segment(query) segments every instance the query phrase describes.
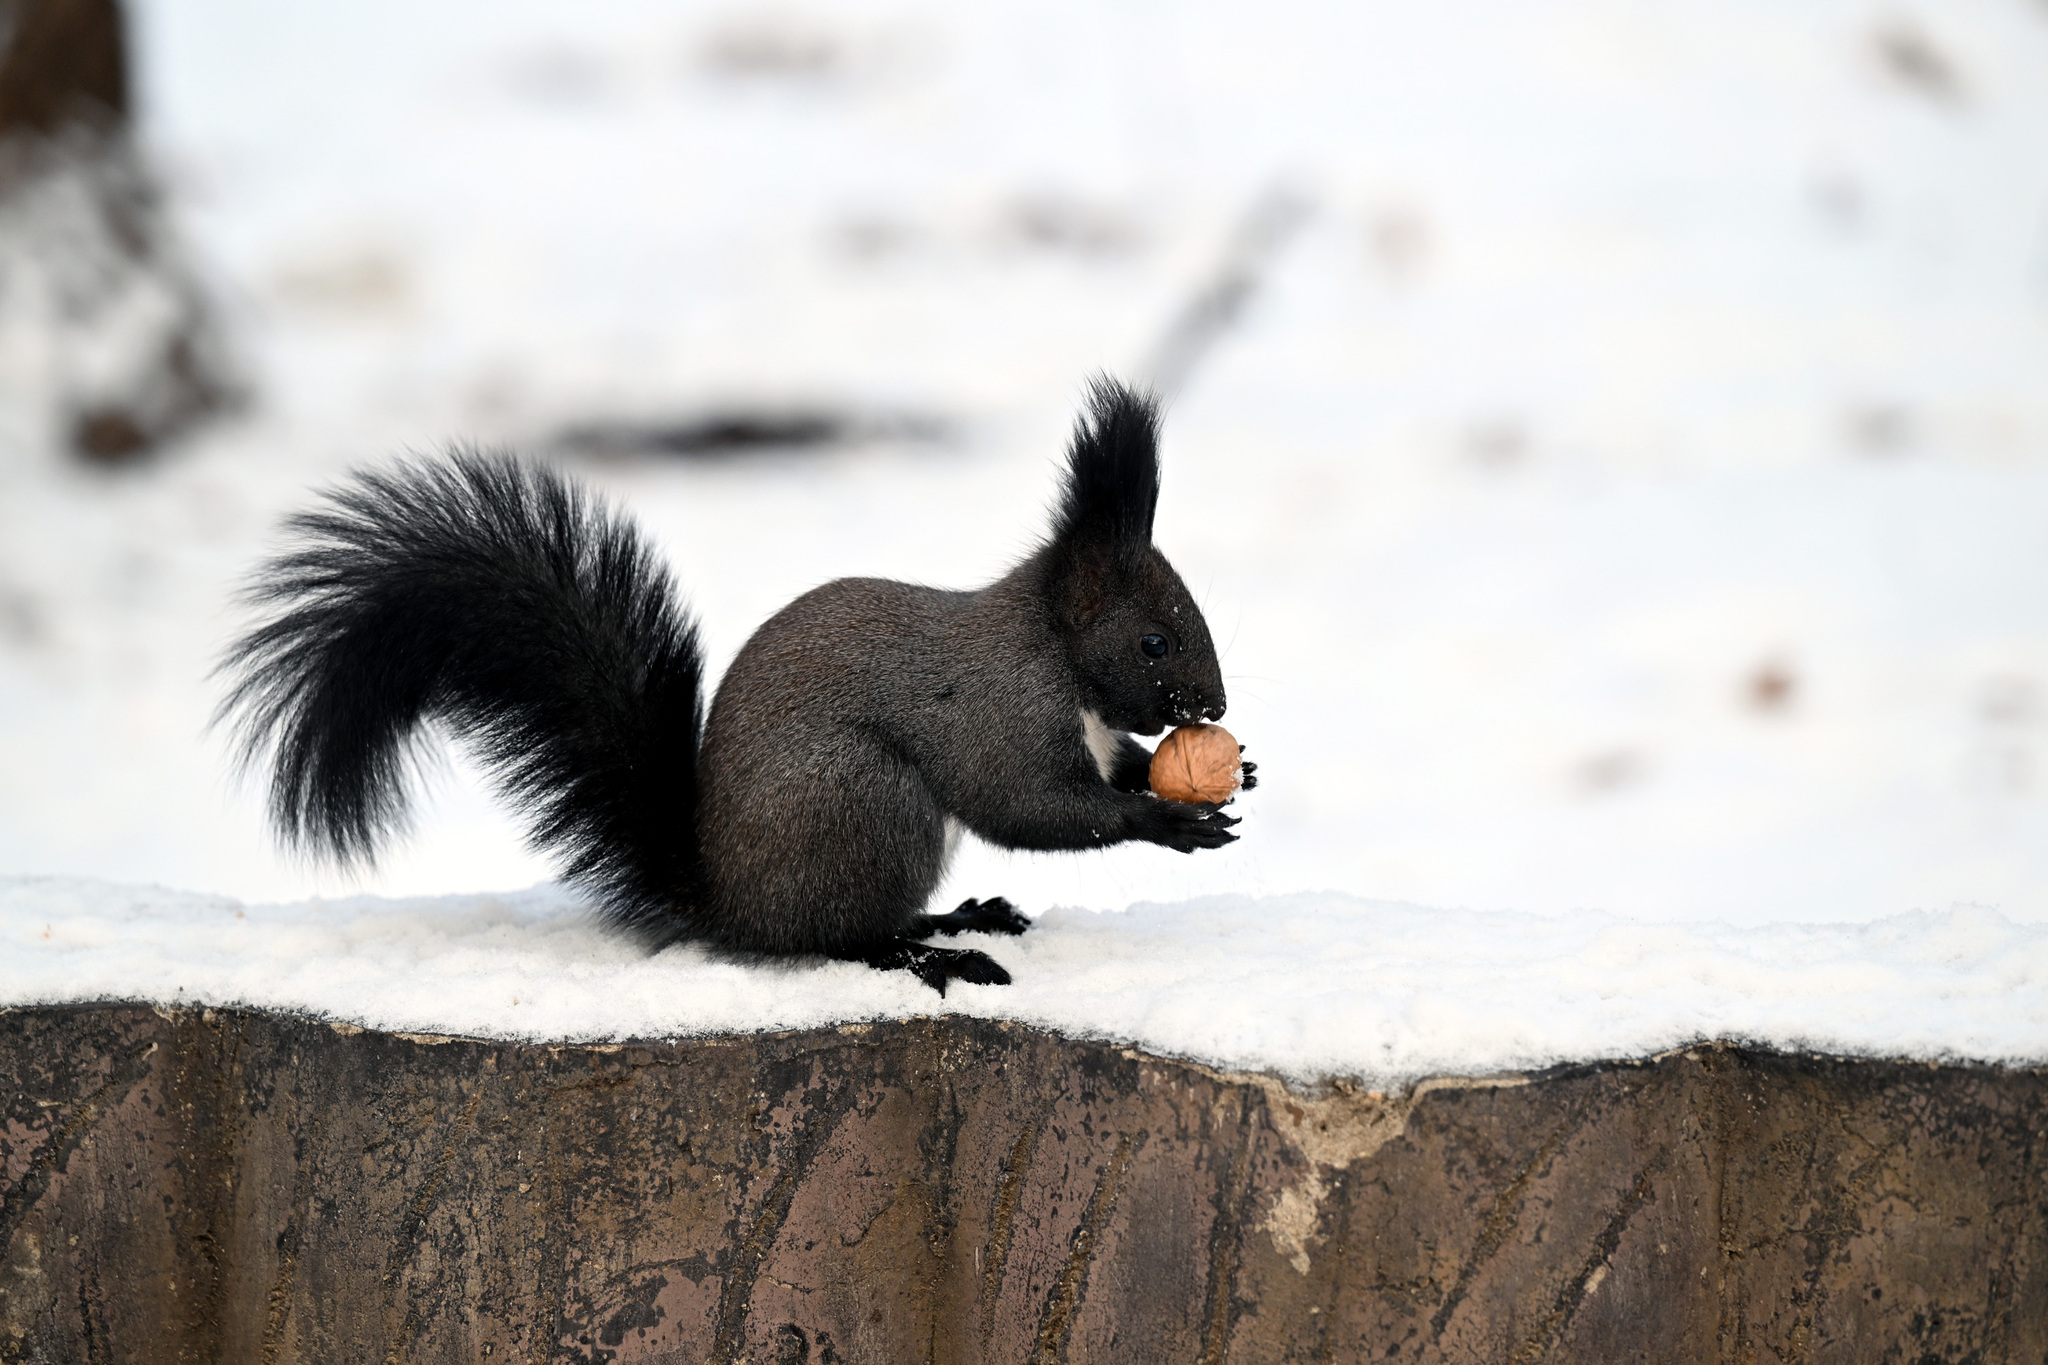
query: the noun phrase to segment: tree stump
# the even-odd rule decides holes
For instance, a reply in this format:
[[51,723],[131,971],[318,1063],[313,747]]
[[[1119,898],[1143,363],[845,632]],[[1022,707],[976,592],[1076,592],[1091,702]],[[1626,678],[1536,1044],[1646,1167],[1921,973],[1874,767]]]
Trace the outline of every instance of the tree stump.
[[2048,1349],[2048,1082],[2039,1071],[1813,1058],[1708,1045],[1645,1062],[1580,1066],[1532,1076],[1431,1082],[1394,1096],[1335,1086],[1317,1093],[1013,1025],[953,1016],[802,1032],[611,1046],[550,1046],[398,1036],[266,1014],[102,1006],[0,1013],[0,1361],[176,1361],[1005,1362],[2040,1360]]

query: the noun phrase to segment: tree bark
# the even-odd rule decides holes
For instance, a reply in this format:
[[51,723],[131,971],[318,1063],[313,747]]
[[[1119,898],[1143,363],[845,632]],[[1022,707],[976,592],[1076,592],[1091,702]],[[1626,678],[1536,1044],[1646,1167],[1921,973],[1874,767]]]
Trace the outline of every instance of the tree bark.
[[102,1006],[0,1013],[0,1358],[9,1361],[351,1361],[1013,1362],[2041,1360],[2048,1351],[2048,1080],[2039,1071],[1815,1058],[1708,1045],[1645,1062],[1590,1065],[1523,1077],[1430,1082],[1393,1096],[1334,1086],[1317,1093],[1001,1023],[952,1016],[794,1033],[613,1046],[542,1046],[398,1036],[263,1014]]
[[127,50],[121,12],[114,0],[0,0],[0,446],[59,450],[97,464],[121,464],[139,458],[239,401],[211,308],[166,219],[156,176],[132,136]]

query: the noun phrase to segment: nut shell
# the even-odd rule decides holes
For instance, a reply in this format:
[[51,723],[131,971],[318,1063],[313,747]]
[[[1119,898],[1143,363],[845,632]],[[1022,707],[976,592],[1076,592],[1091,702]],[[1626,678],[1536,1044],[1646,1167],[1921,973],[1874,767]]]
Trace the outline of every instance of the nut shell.
[[1175,728],[1158,746],[1151,761],[1149,775],[1151,788],[1158,795],[1175,801],[1220,803],[1232,797],[1240,785],[1240,747],[1234,737],[1220,726],[1201,724]]

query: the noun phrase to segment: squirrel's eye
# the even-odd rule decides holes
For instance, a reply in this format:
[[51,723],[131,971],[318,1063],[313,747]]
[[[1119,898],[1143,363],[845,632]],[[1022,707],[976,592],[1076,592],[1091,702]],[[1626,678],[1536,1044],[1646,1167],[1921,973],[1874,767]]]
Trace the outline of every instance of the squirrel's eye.
[[1165,658],[1169,648],[1167,638],[1158,634],[1147,634],[1140,639],[1140,647],[1144,654],[1152,658]]

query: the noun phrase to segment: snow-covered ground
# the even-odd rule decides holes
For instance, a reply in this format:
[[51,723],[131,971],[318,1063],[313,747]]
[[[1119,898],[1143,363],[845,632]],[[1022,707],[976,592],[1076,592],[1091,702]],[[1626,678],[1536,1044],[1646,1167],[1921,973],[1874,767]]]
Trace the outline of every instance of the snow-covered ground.
[[944,1001],[907,976],[850,964],[732,965],[683,947],[649,957],[596,930],[571,899],[552,887],[505,895],[245,905],[228,898],[56,879],[0,879],[0,1000],[21,1003],[103,998],[182,1006],[236,1004],[297,1011],[390,1031],[561,1041],[607,1041],[816,1026],[950,1011],[1026,1022],[1228,1067],[1272,1071],[1299,1081],[1348,1076],[1383,1089],[1442,1074],[1489,1074],[1588,1058],[1642,1056],[1705,1039],[1732,1039],[1834,1054],[2041,1062],[2048,1054],[2048,925],[2023,925],[1985,909],[1906,913],[1861,924],[1734,926],[1724,923],[1646,923],[1592,911],[1555,915],[1436,910],[1325,893],[1138,904],[1121,913],[1055,908],[1018,939],[962,938],[1006,964],[1016,980],[1008,987],[952,985]]
[[[354,883],[280,859],[205,726],[234,583],[309,489],[355,462],[464,437],[536,446],[567,425],[768,404],[938,418],[945,436],[715,462],[584,457],[571,461],[656,531],[723,661],[780,602],[825,578],[858,572],[964,585],[991,577],[1038,533],[1066,423],[1091,368],[1139,373],[1258,203],[1290,195],[1307,213],[1171,407],[1160,541],[1205,600],[1233,693],[1228,723],[1263,766],[1239,845],[1191,859],[1149,848],[1050,858],[969,849],[940,898],[1003,893],[1030,909],[1327,890],[1348,893],[1346,942],[1415,931],[1404,902],[1445,907],[1443,953],[1495,951],[1507,994],[1516,952],[1629,932],[1711,956],[1744,942],[1913,943],[1922,926],[2048,922],[2048,83],[2048,10],[2032,0],[1652,7],[1618,1],[721,5],[142,0],[136,6],[145,128],[192,246],[217,281],[260,402],[252,415],[133,475],[91,475],[36,449],[0,448],[0,871],[179,886],[254,901],[511,890],[548,875],[459,763],[379,875]],[[1160,909],[1092,929],[1062,910],[1027,989],[1051,989],[1060,942],[1174,920]],[[1242,912],[1188,908],[1189,935]],[[1651,1046],[1649,1026],[1585,1048]],[[1787,932],[1784,921],[1871,924]]]

